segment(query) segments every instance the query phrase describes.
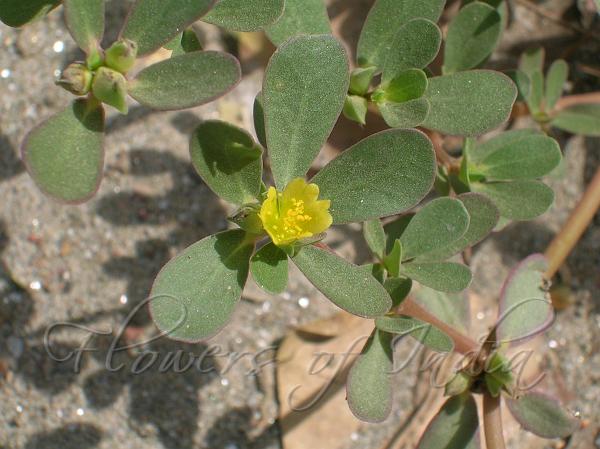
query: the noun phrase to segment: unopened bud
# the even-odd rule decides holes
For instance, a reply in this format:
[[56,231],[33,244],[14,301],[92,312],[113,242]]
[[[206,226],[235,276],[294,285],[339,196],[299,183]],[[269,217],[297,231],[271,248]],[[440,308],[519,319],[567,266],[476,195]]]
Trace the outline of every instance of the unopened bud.
[[127,92],[127,83],[125,78],[121,73],[106,67],[100,67],[97,71],[93,83],[92,91],[95,97],[99,100],[109,105],[114,107],[122,113],[126,114],[128,109],[126,102]]
[[138,48],[135,42],[126,39],[115,42],[105,53],[105,62],[107,66],[122,73],[128,72],[134,65],[137,55]]
[[84,64],[78,63],[74,63],[70,65],[62,72],[61,77],[57,82],[57,84],[75,95],[81,96],[86,94],[90,91],[92,83],[93,75]]

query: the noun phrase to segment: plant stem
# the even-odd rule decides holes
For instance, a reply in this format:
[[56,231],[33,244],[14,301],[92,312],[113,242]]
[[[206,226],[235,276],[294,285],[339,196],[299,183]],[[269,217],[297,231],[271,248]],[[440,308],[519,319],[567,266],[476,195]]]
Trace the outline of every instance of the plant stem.
[[552,278],[577,243],[583,233],[591,222],[593,218],[600,206],[600,168],[598,168],[592,180],[580,201],[560,231],[554,238],[545,252],[549,265],[545,275],[548,279]]
[[502,421],[500,396],[494,397],[486,390],[483,395],[483,421],[486,444],[487,449],[505,449]]
[[560,98],[557,103],[555,109],[560,110],[572,106],[582,104],[600,104],[600,92],[592,92],[590,93],[580,94],[567,96]]
[[409,296],[401,304],[396,310],[397,312],[420,320],[429,323],[447,334],[454,341],[454,350],[462,354],[477,354],[480,350],[480,345],[475,342],[475,341],[459,332],[451,326],[437,318],[416,302]]

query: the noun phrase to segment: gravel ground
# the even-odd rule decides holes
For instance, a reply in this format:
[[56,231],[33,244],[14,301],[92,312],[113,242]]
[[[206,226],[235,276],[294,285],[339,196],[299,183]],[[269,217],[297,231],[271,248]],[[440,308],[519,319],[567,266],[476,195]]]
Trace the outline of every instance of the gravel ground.
[[[114,354],[112,365],[124,364],[124,369],[112,373],[105,366],[113,334],[134,314],[119,344],[142,341],[155,331],[143,309],[135,311],[148,293],[153,278],[165,262],[183,248],[209,234],[225,229],[229,206],[217,199],[193,171],[187,151],[188,134],[200,120],[222,118],[251,130],[251,106],[262,80],[262,68],[247,61],[244,80],[235,90],[215,103],[183,112],[157,113],[132,104],[128,117],[109,113],[105,177],[98,195],[86,205],[71,207],[57,205],[40,194],[23,170],[16,150],[29,128],[66,105],[71,96],[53,85],[54,73],[79,56],[57,10],[45,20],[19,31],[0,26],[0,449],[76,449],[99,448],[191,449],[280,448],[280,436],[276,421],[278,410],[272,364],[256,375],[247,375],[257,361],[248,356],[234,362],[232,353],[260,354],[266,362],[289,328],[331,315],[336,310],[294,270],[286,293],[270,297],[251,284],[226,330],[205,344],[187,345],[162,339]],[[561,313],[544,342],[544,362],[555,372],[563,394],[589,425],[574,437],[569,447],[591,448],[599,430],[600,364],[600,215],[568,260],[574,303]],[[478,321],[488,324],[493,312],[493,298],[509,268],[527,254],[543,250],[564,221],[600,162],[600,140],[560,136],[567,162],[564,177],[550,181],[558,196],[552,210],[535,222],[513,224],[475,249],[472,263],[475,275],[474,291],[480,299]],[[570,60],[599,67],[600,45],[592,40],[580,41],[567,30],[518,6],[515,23],[489,65],[500,67],[512,66],[519,50],[544,41],[553,57],[567,50]],[[378,447],[410,412],[416,376],[403,373],[395,378],[399,391],[393,417],[381,425],[361,425],[360,431],[339,442],[339,448]],[[333,229],[327,241],[347,257],[363,262],[367,256],[357,226]],[[161,372],[160,363],[168,355],[181,351],[201,357],[209,350],[209,357],[203,357],[203,371]],[[345,36],[357,36],[348,20],[339,1],[331,2],[331,11]],[[108,36],[114,36],[127,2],[111,1]],[[575,90],[599,90],[598,80],[575,68]],[[49,326],[63,321],[78,325],[55,327],[50,339],[54,356],[68,358],[66,362],[53,361],[44,349],[45,333]],[[536,442],[521,431],[510,432],[511,447],[533,447]],[[77,361],[68,355],[85,343],[90,333],[98,334],[86,345],[90,350]],[[203,34],[217,49],[221,37],[211,27],[203,27]],[[356,1],[356,10],[364,14],[370,1]],[[152,365],[141,374],[130,373],[145,363]]]

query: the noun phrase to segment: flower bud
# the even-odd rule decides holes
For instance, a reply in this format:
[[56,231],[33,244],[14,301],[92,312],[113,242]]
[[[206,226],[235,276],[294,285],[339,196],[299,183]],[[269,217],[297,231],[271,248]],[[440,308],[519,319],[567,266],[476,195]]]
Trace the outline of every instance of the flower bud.
[[128,72],[134,65],[137,55],[138,48],[136,42],[125,39],[116,42],[105,52],[105,62],[107,66],[122,73]]
[[90,91],[92,83],[93,75],[91,71],[89,71],[85,65],[80,63],[71,64],[62,72],[61,77],[57,82],[57,84],[75,95],[81,96],[86,94]]
[[125,77],[120,73],[107,67],[100,67],[97,71],[93,83],[92,90],[95,97],[99,100],[109,105],[114,107],[122,113],[126,114],[128,109],[126,102],[127,92],[127,83]]

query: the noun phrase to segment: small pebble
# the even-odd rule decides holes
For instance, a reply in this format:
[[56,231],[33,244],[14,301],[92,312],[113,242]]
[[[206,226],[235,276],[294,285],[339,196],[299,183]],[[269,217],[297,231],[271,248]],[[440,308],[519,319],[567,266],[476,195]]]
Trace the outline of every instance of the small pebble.
[[122,294],[119,299],[119,302],[124,305],[128,303],[128,299],[127,295],[123,294]]
[[301,297],[298,301],[298,304],[300,307],[305,309],[309,307],[310,303],[310,302],[309,298],[305,297]]
[[224,386],[225,387],[229,385],[229,380],[226,378],[222,378],[220,382],[222,386]]
[[65,48],[64,42],[62,41],[57,41],[53,44],[53,48],[54,52],[59,53],[63,52]]
[[39,281],[32,281],[29,286],[31,290],[41,290],[42,286],[41,282]]
[[548,346],[552,349],[556,349],[558,346],[558,342],[555,340],[550,340],[548,344]]
[[78,408],[76,411],[76,414],[79,416],[83,416],[85,412],[84,411],[82,408]]
[[17,405],[16,408],[17,413],[22,413],[23,411],[23,407],[21,405]]
[[0,77],[4,79],[6,79],[10,77],[11,75],[11,71],[8,69],[4,69],[0,71]]

